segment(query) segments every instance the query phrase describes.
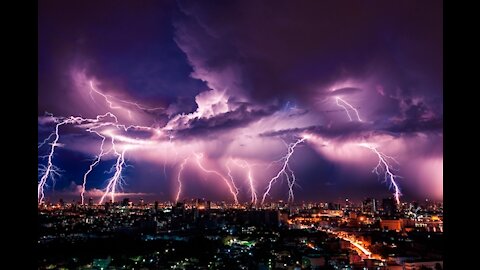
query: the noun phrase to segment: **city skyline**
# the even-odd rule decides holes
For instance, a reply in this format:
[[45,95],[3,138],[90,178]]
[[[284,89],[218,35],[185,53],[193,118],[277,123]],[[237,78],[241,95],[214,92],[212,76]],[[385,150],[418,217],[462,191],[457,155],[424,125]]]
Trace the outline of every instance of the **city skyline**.
[[437,1],[386,3],[380,1],[354,2],[306,2],[286,8],[288,1],[264,2],[235,1],[224,4],[164,1],[113,5],[104,3],[76,3],[68,5],[60,1],[39,3],[38,80],[39,204],[49,198],[94,198],[98,203],[115,198],[174,201],[197,197],[215,200],[262,203],[281,200],[298,202],[320,200],[329,201],[346,197],[356,200],[371,197],[405,200],[443,199],[443,86],[442,3]]

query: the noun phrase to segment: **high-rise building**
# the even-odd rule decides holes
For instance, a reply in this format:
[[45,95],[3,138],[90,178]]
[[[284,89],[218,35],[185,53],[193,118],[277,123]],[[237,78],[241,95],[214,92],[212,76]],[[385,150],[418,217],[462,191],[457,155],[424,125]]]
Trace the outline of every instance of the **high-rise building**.
[[238,212],[237,215],[239,221],[247,225],[254,226],[277,227],[280,225],[280,214],[279,210],[273,210],[269,209],[267,210],[253,210],[241,212]]
[[172,212],[175,214],[173,215],[179,216],[183,216],[185,212],[185,204],[182,202],[177,202],[175,206],[173,207],[172,208]]
[[127,207],[129,206],[130,200],[129,198],[124,198],[121,205]]
[[206,208],[206,204],[205,200],[201,199],[196,199],[196,208],[202,210]]
[[382,204],[383,210],[384,215],[389,216],[391,217],[396,215],[397,211],[397,206],[395,200],[392,198],[386,198],[382,200]]
[[377,200],[372,198],[366,198],[362,203],[362,212],[370,214],[373,214],[377,212]]
[[352,204],[348,198],[346,198],[345,201],[345,209],[347,210],[352,207]]
[[340,210],[340,204],[336,204],[336,203],[329,202],[328,205],[328,210]]
[[211,201],[209,200],[208,199],[207,204],[206,206],[209,211],[211,208]]

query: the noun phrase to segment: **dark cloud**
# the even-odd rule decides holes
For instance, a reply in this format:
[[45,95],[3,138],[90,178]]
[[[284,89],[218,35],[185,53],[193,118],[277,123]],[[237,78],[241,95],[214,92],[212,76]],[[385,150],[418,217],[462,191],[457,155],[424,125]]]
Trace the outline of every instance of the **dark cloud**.
[[417,121],[410,119],[399,122],[391,125],[384,128],[385,131],[389,131],[398,134],[404,134],[421,132],[426,133],[430,133],[430,132],[438,134],[443,134],[443,120],[440,118],[434,118],[432,119]]
[[[102,90],[116,94],[119,90],[125,93],[132,99],[148,105],[175,102],[179,96],[193,100],[195,95],[208,88],[201,81],[192,79],[189,75],[192,71],[184,54],[173,41],[173,28],[171,20],[177,9],[173,1],[123,1],[113,4],[107,1],[96,2],[74,1],[69,2],[53,0],[48,0],[39,4],[38,48],[39,62],[39,114],[46,110],[59,114],[76,113],[82,109],[71,90],[76,87],[71,83],[70,72],[72,68],[85,69],[88,76],[98,78]],[[57,103],[52,97],[62,97],[62,104]]]
[[[428,93],[441,91],[438,83],[442,77],[442,3],[437,1],[339,1],[307,1],[287,1],[229,1],[221,4],[190,1],[180,1],[179,5],[184,15],[176,20],[177,42],[188,57],[195,71],[195,77],[203,79],[215,87],[226,87],[233,91],[244,91],[257,100],[269,100],[278,98],[297,99],[309,99],[313,92],[340,78],[365,78],[375,72],[378,81],[388,93],[401,86],[404,96],[415,92]],[[230,72],[230,77],[224,77],[226,70]]]
[[[336,0],[315,1],[267,0],[262,1],[244,0],[206,2],[192,1],[142,1],[111,3],[69,2],[52,0],[39,2],[39,116],[48,111],[59,117],[73,115],[92,117],[112,109],[121,123],[159,128],[153,131],[131,129],[127,132],[116,131],[127,140],[138,138],[153,141],[151,150],[160,156],[143,155],[143,150],[129,152],[137,167],[142,159],[155,159],[155,164],[144,164],[141,170],[131,170],[132,184],[138,178],[153,183],[152,179],[162,174],[162,189],[178,168],[169,156],[164,160],[160,141],[172,140],[171,146],[179,148],[180,155],[190,152],[182,148],[199,147],[191,150],[204,151],[214,165],[228,156],[253,157],[268,163],[284,150],[278,137],[290,141],[305,133],[317,134],[334,142],[381,139],[395,137],[381,146],[393,151],[402,151],[412,164],[434,157],[436,162],[442,156],[443,126],[443,66],[442,1],[385,1],[377,0],[356,1]],[[358,192],[352,183],[363,177],[340,164],[342,157],[330,160],[312,147],[300,147],[291,162],[305,190],[303,196],[318,199],[318,190],[331,186],[318,181],[319,176],[326,183],[335,183],[327,193],[342,194],[346,188]],[[61,127],[60,145],[55,155],[55,164],[66,171],[64,184],[81,179],[93,156],[97,153],[101,138],[86,131],[87,126],[67,125]],[[93,77],[102,93],[110,94],[122,108],[112,108],[98,95],[92,100],[85,83]],[[115,157],[111,156],[92,175],[91,188],[104,187],[106,176],[103,172],[112,166]],[[43,141],[55,127],[51,119],[39,117],[39,142]],[[168,178],[164,172],[146,173],[148,168],[158,168],[161,162],[172,162]],[[261,135],[236,136],[236,129],[253,127],[249,132]],[[161,107],[161,110],[148,110],[119,100],[140,102],[145,107]],[[422,176],[412,173],[410,182],[413,189]],[[50,150],[51,139],[38,150],[43,154]],[[335,97],[345,98],[345,104],[337,105]],[[359,117],[353,117],[353,109],[347,103],[358,109]],[[209,188],[192,188],[197,192],[209,191]],[[426,163],[425,174],[434,166]],[[263,124],[251,125],[263,119]]]
[[370,124],[359,122],[346,122],[348,123],[331,126],[324,126],[318,125],[310,126],[299,128],[295,128],[279,130],[271,131],[260,134],[259,136],[266,137],[299,136],[303,133],[317,134],[329,138],[353,137],[357,137],[361,134],[365,132],[373,130]]
[[316,125],[299,128],[276,130],[263,133],[259,136],[266,137],[299,136],[303,133],[308,133],[320,135],[325,138],[348,139],[366,137],[373,135],[386,134],[396,137],[412,133],[437,134],[442,134],[443,126],[443,121],[437,118],[420,121],[416,121],[411,119],[400,121],[394,123],[392,122],[385,126],[381,126],[375,123],[353,122],[349,122],[328,126],[320,125]]
[[193,136],[198,137],[208,136],[220,132],[227,132],[234,129],[247,126],[247,125],[259,120],[274,113],[278,110],[278,106],[272,106],[260,108],[253,108],[246,104],[242,104],[237,109],[216,115],[209,118],[194,118],[189,121],[187,125],[187,128],[176,131],[177,136],[184,137],[189,137]]

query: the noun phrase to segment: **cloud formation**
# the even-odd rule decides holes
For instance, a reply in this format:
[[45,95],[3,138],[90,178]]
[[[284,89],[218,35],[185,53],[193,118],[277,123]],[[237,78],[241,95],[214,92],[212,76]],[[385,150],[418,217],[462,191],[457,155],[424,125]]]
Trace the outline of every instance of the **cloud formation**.
[[[321,167],[335,167],[335,173],[321,171],[328,183],[354,183],[359,175],[350,171],[352,165],[369,174],[375,158],[367,150],[356,147],[362,142],[375,143],[389,155],[397,157],[405,177],[401,184],[406,195],[414,198],[427,195],[442,198],[437,185],[442,185],[443,175],[435,174],[435,180],[425,180],[430,169],[437,168],[443,159],[442,6],[438,1],[407,1],[387,3],[383,1],[301,1],[293,5],[288,1],[231,1],[214,4],[180,0],[176,5],[162,3],[155,6],[141,18],[127,11],[124,5],[114,8],[111,24],[105,23],[98,12],[91,15],[101,29],[81,18],[71,19],[60,15],[58,7],[41,4],[40,32],[56,30],[66,49],[58,53],[51,49],[59,43],[48,33],[40,44],[40,61],[45,67],[45,79],[40,80],[39,110],[48,108],[58,118],[46,117],[39,111],[39,143],[46,139],[59,121],[71,115],[93,118],[108,111],[116,116],[107,126],[100,123],[61,126],[62,154],[97,156],[102,136],[106,137],[105,151],[118,147],[103,158],[112,163],[117,157],[113,151],[126,151],[127,163],[148,162],[164,180],[176,183],[180,165],[186,160],[193,160],[201,153],[210,167],[227,176],[226,162],[231,159],[242,159],[256,165],[257,189],[262,190],[278,169],[278,164],[269,165],[287,153],[289,144],[308,134],[309,138],[292,158],[292,167],[305,173],[297,180],[305,187],[314,186]],[[44,55],[57,56],[66,62],[47,64]],[[138,43],[115,44],[125,35],[131,35]],[[71,29],[81,29],[80,34],[71,33],[60,25],[64,20]],[[420,192],[415,189],[416,183],[433,183],[431,189],[426,184]],[[304,198],[313,198],[315,194],[304,188]],[[122,14],[128,14],[129,25],[124,24]],[[195,163],[186,162],[186,171],[191,170]],[[60,164],[65,160],[58,155],[55,160]],[[286,194],[277,189],[277,199]],[[47,152],[47,142],[39,152]],[[103,183],[97,183],[98,190],[104,189]],[[77,174],[81,175],[84,168],[77,168]],[[213,186],[200,186],[206,191]],[[79,41],[74,45],[69,43],[73,39]],[[137,3],[133,9],[143,9]],[[117,30],[120,25],[125,32]]]

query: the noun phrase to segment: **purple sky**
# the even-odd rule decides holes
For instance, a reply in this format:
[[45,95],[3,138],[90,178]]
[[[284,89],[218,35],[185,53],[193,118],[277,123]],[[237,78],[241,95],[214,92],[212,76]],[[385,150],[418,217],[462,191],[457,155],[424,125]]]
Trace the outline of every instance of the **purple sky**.
[[[93,119],[110,111],[118,121],[113,125],[113,117],[103,118],[98,122],[72,122],[59,127],[59,139],[51,162],[62,171],[55,181],[48,174],[44,190],[46,198],[80,198],[84,175],[99,154],[102,137],[106,137],[105,154],[86,177],[85,194],[99,200],[104,194],[110,198],[115,170],[110,170],[119,160],[117,153],[124,151],[125,164],[121,166],[123,178],[114,189],[118,197],[174,200],[180,191],[179,199],[197,197],[233,201],[235,195],[240,202],[251,201],[255,193],[260,201],[273,177],[280,174],[264,201],[288,199],[290,183],[296,201],[353,199],[392,197],[395,189],[381,171],[379,178],[372,170],[379,162],[377,154],[364,145],[372,146],[387,156],[404,199],[443,198],[443,24],[441,1],[222,1],[214,2],[180,1],[70,2],[49,0],[38,2],[38,58],[39,144],[55,130],[54,118],[59,123],[71,115]],[[47,167],[51,143],[39,147],[39,169]],[[280,173],[285,160],[279,160],[289,153],[288,145],[302,139],[291,155],[284,173]],[[118,125],[135,126],[125,131]],[[39,182],[45,171],[39,170]],[[358,109],[358,116],[349,106]]]

